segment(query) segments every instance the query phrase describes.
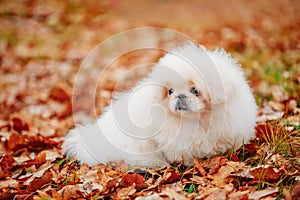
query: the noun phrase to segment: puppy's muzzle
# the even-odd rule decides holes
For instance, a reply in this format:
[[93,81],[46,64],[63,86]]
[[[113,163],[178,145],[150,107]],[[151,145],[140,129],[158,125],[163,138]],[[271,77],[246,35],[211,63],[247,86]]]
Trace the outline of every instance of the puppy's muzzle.
[[186,102],[186,95],[182,94],[178,95],[177,99],[178,97],[178,99],[175,106],[175,110],[182,112],[183,111],[189,111],[189,108]]

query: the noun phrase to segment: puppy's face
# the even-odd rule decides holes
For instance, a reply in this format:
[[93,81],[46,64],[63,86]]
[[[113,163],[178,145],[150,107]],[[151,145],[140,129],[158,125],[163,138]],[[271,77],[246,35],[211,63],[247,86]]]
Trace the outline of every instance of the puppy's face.
[[200,62],[190,62],[180,56],[173,54],[168,54],[161,59],[159,64],[154,69],[150,77],[155,81],[163,85],[163,89],[162,93],[163,99],[163,103],[167,110],[171,112],[168,113],[182,117],[188,117],[193,118],[196,116],[203,116],[206,112],[211,110],[211,93],[208,88],[204,75],[199,69],[201,69],[197,66],[203,64]]
[[168,103],[169,110],[175,115],[192,116],[197,113],[200,113],[208,109],[208,102],[205,95],[203,90],[192,81],[188,81],[180,87],[175,87],[171,84],[165,88],[166,96]]

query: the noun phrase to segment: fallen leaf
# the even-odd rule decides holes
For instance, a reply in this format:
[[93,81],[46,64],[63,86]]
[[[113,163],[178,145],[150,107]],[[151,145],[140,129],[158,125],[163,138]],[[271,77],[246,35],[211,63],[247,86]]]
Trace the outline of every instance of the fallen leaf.
[[14,117],[11,119],[12,125],[13,130],[18,131],[16,132],[20,133],[24,130],[25,131],[29,131],[29,127],[27,123],[22,121],[23,120],[19,117]]
[[165,171],[168,172],[164,174],[163,178],[164,179],[160,182],[165,184],[167,183],[171,183],[175,181],[180,179],[183,175],[184,174],[179,174],[175,171],[171,170],[169,171]]
[[192,183],[199,185],[199,187],[204,187],[211,184],[211,180],[210,180],[206,177],[199,176],[195,175],[192,175],[194,176],[189,179],[193,182]]
[[44,185],[51,183],[52,179],[52,173],[49,171],[46,172],[42,175],[43,176],[37,179],[33,180],[32,180],[26,188],[27,193],[28,192],[32,192],[35,191],[39,189],[42,189]]
[[23,164],[26,166],[36,165],[40,166],[38,165],[42,164],[46,162],[46,153],[47,152],[43,151],[39,153],[34,159],[30,160]]
[[0,188],[12,188],[19,189],[19,182],[13,179],[9,178],[8,179],[1,181],[0,182]]
[[278,188],[267,188],[262,190],[251,192],[250,193],[248,197],[250,198],[248,199],[258,200],[264,197],[267,197],[272,196],[272,197],[276,196],[277,192],[278,192]]
[[248,197],[249,191],[247,190],[243,191],[239,191],[233,192],[228,195],[228,199],[233,200],[248,200]]
[[68,185],[64,187],[60,190],[58,192],[56,196],[61,195],[59,196],[63,199],[80,199],[80,198],[84,199],[84,192],[82,190],[81,191],[77,185]]
[[233,186],[229,185],[225,185],[224,187],[219,187],[203,188],[202,193],[201,191],[197,197],[197,199],[208,199],[206,200],[215,199],[227,199],[227,193],[231,192],[233,190]]
[[97,172],[98,176],[97,183],[101,184],[104,188],[107,191],[114,187],[119,181],[121,174],[119,171],[116,171],[106,167],[105,165],[101,164],[98,165],[93,168],[97,167]]
[[184,194],[180,193],[169,187],[165,187],[161,190],[163,191],[159,194],[165,196],[166,196],[170,199],[183,200],[187,199],[186,198]]
[[145,188],[149,185],[145,183],[144,182],[144,177],[139,174],[133,173],[135,174],[124,174],[122,177],[121,185],[123,185],[125,187],[132,186],[130,185],[135,184],[135,188],[138,189]]
[[128,199],[130,195],[131,196],[136,192],[135,185],[135,184],[132,184],[131,186],[119,189],[117,192],[116,196],[114,195],[113,194],[113,199]]
[[257,143],[253,142],[254,143],[246,144],[245,143],[244,147],[246,151],[246,152],[251,153],[255,153],[258,149],[259,147]]
[[229,155],[230,160],[229,158],[229,160],[236,162],[241,162],[241,159],[235,154],[237,153],[233,153]]
[[278,120],[282,118],[284,114],[284,112],[282,111],[274,111],[268,104],[267,106],[259,109],[258,117],[257,117],[256,121],[261,123],[264,122]]
[[254,180],[261,180],[261,179],[270,181],[274,181],[278,180],[279,177],[286,173],[286,170],[283,168],[278,169],[274,167],[270,166],[258,166],[257,168],[251,169],[249,173],[254,177]]
[[38,178],[38,179],[44,175],[48,170],[49,169],[53,166],[50,164],[50,165],[46,167],[42,167],[41,165],[41,169],[38,171],[33,173],[33,175],[22,184],[24,185],[30,185],[30,184],[34,179]]
[[224,156],[214,156],[213,158],[203,161],[202,163],[204,167],[209,168],[209,170],[208,174],[211,175],[215,173],[217,173],[221,166],[222,166],[228,161],[226,157]]
[[299,197],[300,197],[300,181],[298,180],[297,182],[293,187],[291,191],[291,195],[293,199],[295,199]]
[[13,132],[7,141],[5,141],[5,146],[8,151],[16,151],[22,149],[22,148],[26,148],[30,150],[34,149],[34,151],[37,147],[40,148],[44,148],[42,149],[57,147],[60,142],[57,142],[52,139],[48,138],[45,138],[41,136],[36,136],[20,135],[14,132]]
[[48,199],[48,200],[52,199],[50,195],[43,191],[39,190],[35,191],[38,193],[39,197],[40,197],[44,200]]
[[1,157],[0,162],[0,179],[7,178],[5,177],[10,177],[12,174],[12,166],[15,161],[13,157],[9,155],[3,155],[5,156]]
[[156,193],[152,194],[147,194],[143,196],[139,196],[134,199],[138,200],[164,200],[164,198],[160,197],[160,195]]
[[[285,188],[283,190],[284,199],[287,200],[292,200],[293,198],[289,190]],[[300,195],[299,193],[298,196]]]
[[268,102],[271,107],[276,111],[284,111],[285,107],[285,105],[281,103],[273,101],[270,101]]
[[234,171],[236,173],[238,172],[245,169],[246,168],[244,163],[240,162],[227,161],[226,164],[221,167],[216,174],[210,175],[207,176],[212,179],[212,184],[213,184],[219,187],[226,185],[227,183],[231,181],[231,174],[232,176]]
[[54,87],[51,92],[49,97],[57,101],[62,102],[70,102],[71,98],[67,91],[66,91],[67,89],[61,85],[57,85],[59,86]]
[[10,136],[8,140],[5,143],[6,149],[10,151],[15,151],[21,148],[26,147],[27,147],[27,145],[29,141],[28,142],[28,137],[26,136],[20,135],[14,132],[10,135]]
[[265,139],[264,135],[266,135],[271,136],[269,135],[273,134],[274,130],[274,128],[271,124],[267,123],[261,123],[263,124],[258,124],[255,128],[255,133],[257,138],[263,141],[265,141]]
[[2,188],[0,183],[0,199],[13,199],[17,196],[18,192],[17,190],[14,190],[10,188]]
[[204,169],[202,165],[195,156],[194,161],[194,165],[198,171],[202,176],[205,176],[206,175],[206,171]]
[[235,171],[234,168],[228,165],[224,165],[226,166],[222,166],[218,171],[218,172],[213,175],[209,175],[208,177],[213,179],[212,181],[212,185],[213,184],[219,187],[223,186],[227,184],[227,181],[231,174],[231,173]]

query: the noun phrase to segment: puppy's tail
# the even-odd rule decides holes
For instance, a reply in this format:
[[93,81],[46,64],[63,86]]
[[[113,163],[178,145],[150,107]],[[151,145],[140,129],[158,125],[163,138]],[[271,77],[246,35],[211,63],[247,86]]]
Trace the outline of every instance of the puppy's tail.
[[66,136],[65,140],[62,145],[62,153],[68,157],[73,157],[77,158],[80,162],[83,162],[88,164],[92,166],[100,162],[93,156],[93,154],[89,150],[87,141],[94,138],[87,138],[91,135],[87,134],[84,134],[90,131],[94,131],[92,130],[87,130],[93,128],[93,126],[89,126],[85,127],[83,126],[79,126],[69,131],[68,135]]

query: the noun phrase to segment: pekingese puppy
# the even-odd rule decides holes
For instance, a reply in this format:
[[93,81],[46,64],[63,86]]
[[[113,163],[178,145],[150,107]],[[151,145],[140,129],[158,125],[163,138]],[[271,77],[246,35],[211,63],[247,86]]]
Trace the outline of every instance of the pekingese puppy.
[[70,131],[63,144],[63,153],[70,157],[74,156],[81,161],[91,165],[123,160],[132,166],[163,166],[171,162],[183,160],[186,165],[192,165],[194,157],[202,158],[225,153],[236,149],[254,137],[254,131],[257,109],[254,98],[239,64],[228,54],[223,50],[208,51],[202,46],[189,43],[167,53],[153,68],[152,72],[130,91],[122,94],[118,99],[113,99],[111,105],[106,108],[104,113],[93,124],[77,127]]

